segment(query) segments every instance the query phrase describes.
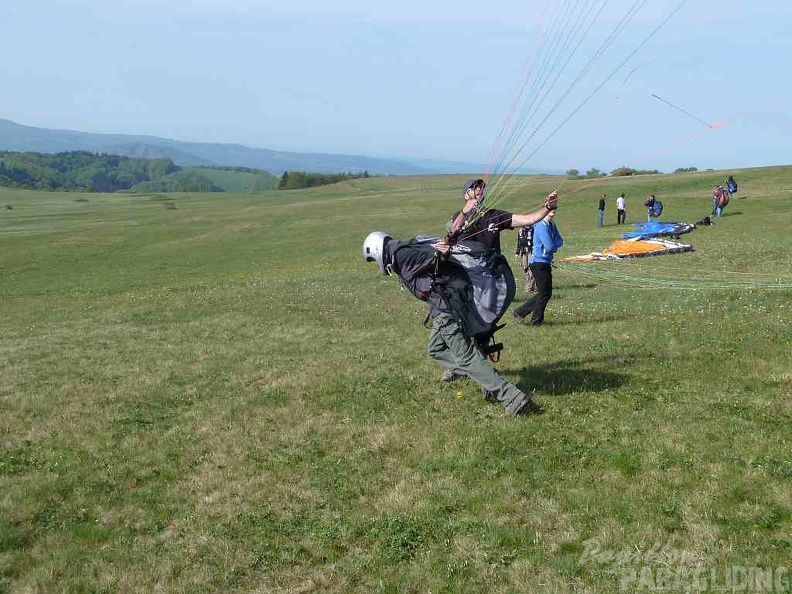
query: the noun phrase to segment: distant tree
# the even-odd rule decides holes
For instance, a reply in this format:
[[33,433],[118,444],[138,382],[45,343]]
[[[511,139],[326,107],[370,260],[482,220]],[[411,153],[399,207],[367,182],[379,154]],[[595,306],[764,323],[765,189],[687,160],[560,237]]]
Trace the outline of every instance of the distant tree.
[[657,174],[662,173],[658,170],[639,170],[624,166],[614,170],[609,174],[613,177],[618,177],[638,175]]
[[610,176],[614,177],[631,176],[635,174],[636,170],[625,166],[616,169],[610,172]]
[[566,177],[571,178],[576,178],[580,176],[579,171],[580,170],[574,169],[570,169],[566,171]]
[[694,172],[699,170],[695,167],[690,167],[686,168],[678,168],[673,172],[675,173],[679,173]]
[[605,175],[606,174],[597,168],[590,168],[586,173],[586,177],[591,178],[601,177]]
[[347,173],[330,174],[310,173],[302,171],[291,171],[284,172],[280,179],[276,189],[281,190],[287,190],[313,187],[332,184],[352,179],[365,178],[372,177],[367,171],[359,174]]

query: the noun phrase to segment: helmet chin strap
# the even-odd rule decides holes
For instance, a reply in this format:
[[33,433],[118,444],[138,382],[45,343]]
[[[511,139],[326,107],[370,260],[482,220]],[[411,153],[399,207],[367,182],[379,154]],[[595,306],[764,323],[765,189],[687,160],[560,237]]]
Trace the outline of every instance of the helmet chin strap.
[[389,275],[394,274],[392,252],[386,247],[391,240],[386,240],[383,245],[382,250],[382,258],[383,270],[384,274]]

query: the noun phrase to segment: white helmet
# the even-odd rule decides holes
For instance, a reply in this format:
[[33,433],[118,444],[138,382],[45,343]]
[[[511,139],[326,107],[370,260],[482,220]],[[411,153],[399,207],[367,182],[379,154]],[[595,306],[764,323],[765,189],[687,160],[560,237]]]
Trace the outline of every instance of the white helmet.
[[375,261],[383,274],[389,274],[385,267],[383,260],[384,250],[385,244],[392,238],[388,233],[381,231],[373,231],[365,238],[363,245],[363,256],[366,261]]

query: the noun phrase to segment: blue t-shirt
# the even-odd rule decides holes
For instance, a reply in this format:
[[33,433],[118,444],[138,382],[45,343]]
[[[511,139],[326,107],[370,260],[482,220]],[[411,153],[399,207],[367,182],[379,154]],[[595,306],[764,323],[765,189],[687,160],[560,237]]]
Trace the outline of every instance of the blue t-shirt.
[[534,247],[529,264],[540,263],[548,264],[552,263],[554,252],[563,245],[563,239],[557,227],[554,223],[542,220],[534,226]]

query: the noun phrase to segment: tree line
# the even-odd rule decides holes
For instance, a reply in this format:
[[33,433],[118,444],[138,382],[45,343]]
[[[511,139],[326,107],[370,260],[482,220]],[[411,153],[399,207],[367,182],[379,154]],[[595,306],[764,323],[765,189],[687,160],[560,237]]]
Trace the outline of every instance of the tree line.
[[86,151],[74,151],[51,154],[23,152],[0,151],[0,185],[26,189],[82,191],[93,192],[114,192],[120,190],[127,190],[139,183],[158,179],[181,170],[168,158],[151,159],[143,159],[104,154],[97,154]]
[[330,174],[310,173],[302,171],[295,171],[293,170],[284,172],[278,182],[275,189],[280,190],[286,190],[306,188],[332,184],[353,179],[368,178],[372,176],[366,171],[358,174],[346,173]]
[[[651,174],[658,174],[663,173],[657,169],[645,170],[622,166],[608,173],[602,171],[597,168],[592,168],[586,171],[585,175],[581,174],[579,170],[575,169],[570,169],[566,171],[565,176],[571,179],[594,178],[604,177],[608,176],[613,177],[618,177]],[[689,167],[685,168],[677,168],[673,173],[681,173],[698,171],[697,167]]]
[[0,186],[4,186],[24,189],[90,192],[112,192],[127,190],[160,192],[165,191],[223,191],[206,177],[194,171],[185,170],[175,165],[170,158],[136,158],[107,154],[98,154],[87,151],[73,151],[50,154],[31,152],[0,151]]

